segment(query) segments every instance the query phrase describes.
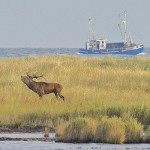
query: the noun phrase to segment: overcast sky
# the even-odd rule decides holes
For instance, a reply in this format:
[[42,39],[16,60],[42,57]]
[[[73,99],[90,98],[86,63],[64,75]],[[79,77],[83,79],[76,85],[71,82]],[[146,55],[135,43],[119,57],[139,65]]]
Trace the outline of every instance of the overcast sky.
[[61,48],[79,48],[85,46],[85,42],[88,38],[88,18],[92,16],[94,30],[97,38],[106,37],[108,41],[119,41],[121,37],[117,25],[119,22],[119,15],[122,11],[126,10],[128,14],[129,26],[131,29],[131,36],[133,33],[133,39],[144,42],[145,47],[150,47],[150,0],[0,0],[0,47],[38,47]]

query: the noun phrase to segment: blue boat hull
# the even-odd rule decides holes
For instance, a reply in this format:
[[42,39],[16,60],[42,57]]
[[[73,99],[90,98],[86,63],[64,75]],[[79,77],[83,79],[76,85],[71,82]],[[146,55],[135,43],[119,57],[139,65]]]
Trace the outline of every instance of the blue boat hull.
[[127,49],[129,50],[124,49],[126,50],[114,49],[115,50],[110,49],[109,51],[109,48],[106,52],[106,50],[91,50],[83,49],[83,48],[79,50],[79,54],[96,54],[105,55],[109,54],[112,55],[110,54],[125,55],[136,55],[142,53],[144,50],[144,46],[141,46],[141,47],[133,49]]

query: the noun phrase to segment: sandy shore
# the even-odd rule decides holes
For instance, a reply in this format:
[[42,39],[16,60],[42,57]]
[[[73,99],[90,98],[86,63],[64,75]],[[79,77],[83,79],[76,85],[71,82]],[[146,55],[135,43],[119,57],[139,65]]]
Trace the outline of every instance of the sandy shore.
[[55,138],[16,138],[4,137],[0,137],[0,141],[41,141],[50,142],[55,141]]
[[[1,127],[0,128],[0,133],[3,132],[11,133],[14,132],[30,133],[39,132],[43,132],[44,131],[44,127],[40,126],[38,127],[33,128],[29,127],[17,128]],[[49,131],[53,133],[54,132],[56,131],[52,128],[51,127]]]

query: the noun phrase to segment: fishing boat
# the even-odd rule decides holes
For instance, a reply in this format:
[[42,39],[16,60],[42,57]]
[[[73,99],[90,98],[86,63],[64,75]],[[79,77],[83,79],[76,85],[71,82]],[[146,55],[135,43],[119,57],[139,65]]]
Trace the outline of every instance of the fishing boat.
[[142,53],[143,53],[144,49],[144,44],[142,43],[136,43],[131,40],[131,38],[128,33],[128,29],[127,14],[125,10],[123,13],[120,13],[124,15],[123,19],[125,20],[119,22],[118,26],[120,30],[122,38],[120,41],[121,42],[108,42],[106,38],[104,38],[96,39],[95,36],[94,31],[92,27],[92,20],[93,19],[89,18],[89,38],[87,42],[86,43],[86,48],[83,48],[79,49],[79,54],[98,54],[103,55],[107,54],[130,55],[136,55]]

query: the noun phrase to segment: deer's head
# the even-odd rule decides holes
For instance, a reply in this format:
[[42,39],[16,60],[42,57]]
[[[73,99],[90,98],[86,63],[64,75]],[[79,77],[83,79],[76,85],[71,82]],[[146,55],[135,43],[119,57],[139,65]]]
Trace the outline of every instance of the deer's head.
[[26,72],[26,76],[21,76],[21,78],[22,82],[26,84],[27,85],[28,85],[34,81],[31,79],[35,78],[37,79],[38,78],[43,77],[43,75],[39,75],[33,74],[35,75],[30,75],[27,73]]

